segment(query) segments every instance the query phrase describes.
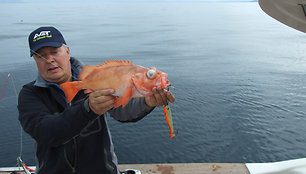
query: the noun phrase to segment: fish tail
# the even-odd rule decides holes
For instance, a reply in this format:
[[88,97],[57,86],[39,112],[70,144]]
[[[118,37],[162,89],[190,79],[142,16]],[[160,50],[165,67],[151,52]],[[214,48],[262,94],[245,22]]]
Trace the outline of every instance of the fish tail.
[[66,96],[68,102],[70,103],[78,92],[82,89],[80,86],[80,81],[73,81],[75,82],[70,82],[64,83],[60,85],[62,88]]

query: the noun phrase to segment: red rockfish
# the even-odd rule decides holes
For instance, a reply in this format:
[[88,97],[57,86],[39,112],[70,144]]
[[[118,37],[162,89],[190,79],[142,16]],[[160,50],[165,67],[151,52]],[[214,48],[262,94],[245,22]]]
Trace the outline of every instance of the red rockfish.
[[115,91],[114,96],[117,96],[115,104],[115,108],[120,106],[125,107],[131,98],[142,97],[152,95],[153,93],[152,91],[154,87],[161,87],[163,90],[171,85],[167,78],[167,74],[161,71],[157,71],[155,67],[149,68],[149,69],[132,63],[128,61],[111,60],[97,66],[93,66],[89,65],[84,66],[79,76],[79,81],[67,82],[62,84],[61,86],[64,91],[69,104],[75,96],[80,90],[85,89],[87,93],[92,92],[96,90],[103,89],[114,89]]

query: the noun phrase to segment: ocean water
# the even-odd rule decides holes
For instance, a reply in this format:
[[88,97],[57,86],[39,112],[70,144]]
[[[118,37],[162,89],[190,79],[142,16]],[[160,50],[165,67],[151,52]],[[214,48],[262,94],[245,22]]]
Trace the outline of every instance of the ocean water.
[[115,3],[61,3],[57,4],[43,3],[0,3],[0,90],[3,87],[8,74],[12,77],[8,81],[0,103],[0,167],[16,165],[16,159],[21,153],[24,161],[29,165],[35,165],[34,143],[29,135],[21,131],[18,119],[17,102],[14,85],[18,93],[22,85],[35,79],[37,72],[34,60],[30,58],[27,42],[27,35],[39,26],[52,25],[61,30],[71,50],[72,56],[77,57],[86,64],[97,65],[109,59],[129,60],[136,64],[148,67],[154,66],[167,73],[169,78],[175,89],[176,102],[171,105],[175,130],[178,134],[174,139],[170,139],[170,132],[163,114],[162,108],[157,108],[149,115],[137,123],[122,124],[109,118],[109,123],[119,163],[170,163],[205,162],[267,162],[306,157],[306,56],[305,52],[306,42],[305,35],[278,22],[265,14],[256,2],[200,3],[127,2]]

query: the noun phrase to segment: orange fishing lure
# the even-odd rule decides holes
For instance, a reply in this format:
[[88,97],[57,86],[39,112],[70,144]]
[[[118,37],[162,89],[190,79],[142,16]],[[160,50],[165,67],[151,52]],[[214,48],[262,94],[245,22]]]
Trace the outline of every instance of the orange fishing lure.
[[175,136],[173,122],[172,114],[171,112],[170,105],[168,104],[164,106],[164,112],[168,125],[170,129],[171,137],[171,139]]

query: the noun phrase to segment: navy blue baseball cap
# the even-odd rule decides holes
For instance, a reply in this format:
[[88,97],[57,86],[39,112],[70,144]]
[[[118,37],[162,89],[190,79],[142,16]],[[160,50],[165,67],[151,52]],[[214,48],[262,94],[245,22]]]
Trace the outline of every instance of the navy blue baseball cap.
[[38,50],[43,47],[47,47],[47,46],[59,48],[60,47],[64,44],[66,44],[66,43],[63,36],[60,32],[60,31],[53,27],[40,27],[32,32],[29,36],[28,40],[29,42],[30,52],[30,56],[32,57],[34,53]]

